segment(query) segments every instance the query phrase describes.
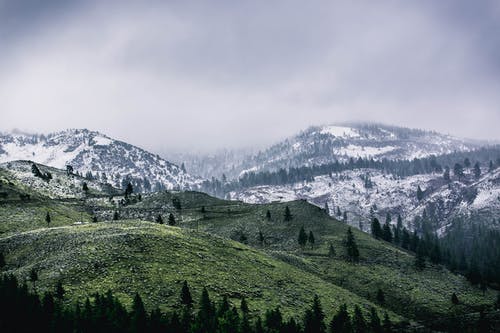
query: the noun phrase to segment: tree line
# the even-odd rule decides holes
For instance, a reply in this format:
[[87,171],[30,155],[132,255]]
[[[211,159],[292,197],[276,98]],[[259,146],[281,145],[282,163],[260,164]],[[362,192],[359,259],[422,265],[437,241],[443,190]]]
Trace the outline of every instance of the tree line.
[[380,317],[376,309],[372,307],[366,316],[358,305],[354,306],[350,315],[346,304],[342,305],[328,322],[319,298],[316,294],[300,320],[293,317],[286,319],[279,307],[265,311],[264,316],[252,315],[245,297],[240,299],[239,308],[231,304],[225,295],[218,303],[212,301],[206,288],[203,288],[199,302],[195,308],[188,284],[184,281],[178,300],[176,310],[166,313],[156,308],[148,313],[140,295],[136,293],[130,311],[109,291],[103,294],[95,293],[82,304],[78,302],[74,305],[65,305],[64,298],[65,290],[59,282],[53,293],[49,291],[40,296],[25,284],[20,284],[13,275],[0,276],[0,332],[26,332],[30,331],[45,332],[125,332],[220,333],[334,333],[340,332],[353,333],[369,332],[378,333],[393,332],[393,326],[387,313]]

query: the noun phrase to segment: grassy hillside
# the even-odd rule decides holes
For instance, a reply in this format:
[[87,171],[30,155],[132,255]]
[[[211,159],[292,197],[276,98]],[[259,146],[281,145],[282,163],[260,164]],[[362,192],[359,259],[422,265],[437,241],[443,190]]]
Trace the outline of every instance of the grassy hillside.
[[[463,277],[453,274],[441,266],[429,265],[422,271],[415,270],[413,255],[357,230],[353,230],[361,255],[359,263],[355,264],[346,261],[343,243],[347,229],[346,225],[328,216],[325,211],[304,201],[255,205],[217,199],[198,192],[164,192],[145,195],[133,195],[128,199],[115,195],[113,201],[99,191],[80,197],[69,193],[60,199],[52,193],[51,184],[38,183],[34,189],[28,172],[25,179],[0,169],[1,192],[9,192],[6,198],[0,198],[0,248],[6,252],[9,270],[23,277],[34,266],[40,270],[40,290],[51,289],[59,278],[63,280],[73,301],[92,292],[112,288],[127,304],[133,292],[138,291],[145,295],[148,305],[159,304],[164,308],[175,306],[181,282],[185,279],[193,285],[196,298],[204,284],[215,296],[228,295],[235,301],[242,295],[246,296],[255,309],[264,310],[279,304],[287,313],[296,314],[307,306],[314,293],[320,294],[329,315],[341,302],[368,304],[376,300],[376,293],[379,288],[385,293],[386,302],[382,306],[403,317],[421,321],[465,313],[476,312],[478,308],[492,305],[496,294],[489,290],[484,293],[469,284]],[[316,240],[314,247],[299,248],[297,237],[301,227],[313,232]],[[180,229],[142,221],[154,221],[160,214],[165,222],[172,213]],[[65,227],[45,229],[44,217],[47,211],[52,215],[51,227]],[[98,224],[72,225],[79,221],[90,222],[93,216],[98,217]],[[291,209],[292,219],[285,222],[284,215],[286,205]],[[451,293],[457,293],[460,305],[451,305]],[[30,201],[16,199],[20,193],[31,194]],[[115,212],[127,222],[110,222]],[[337,252],[333,257],[327,256],[330,243]],[[67,175],[61,173],[56,176],[64,180]],[[263,234],[264,242],[259,241],[259,233]]]
[[[207,287],[211,295],[217,298],[227,295],[236,305],[243,296],[247,298],[254,314],[279,305],[285,314],[292,316],[302,315],[301,309],[308,307],[315,292],[320,296],[328,316],[344,302],[351,306],[361,304],[367,312],[371,303],[312,274],[275,259],[260,251],[236,242],[201,232],[138,221],[115,222],[41,229],[0,238],[0,248],[6,256],[7,272],[13,273],[22,279],[27,277],[31,269],[37,270],[40,280],[35,287],[40,292],[53,290],[58,280],[63,282],[69,301],[82,300],[93,292],[104,292],[110,289],[126,304],[130,304],[134,293],[138,292],[144,297],[146,304],[151,308],[158,305],[165,311],[178,305],[182,281],[187,280],[197,301],[203,287]],[[399,318],[391,314],[394,320]]]
[[[181,226],[202,230],[236,240],[246,239],[246,243],[266,251],[276,257],[372,301],[376,301],[376,293],[379,288],[385,293],[386,299],[385,306],[404,316],[417,319],[437,318],[451,314],[471,312],[482,306],[488,306],[492,304],[496,294],[491,291],[483,292],[469,284],[464,277],[449,272],[445,267],[428,264],[425,270],[419,271],[414,268],[414,256],[383,241],[373,239],[370,235],[353,229],[362,256],[358,264],[346,263],[343,243],[347,229],[346,225],[331,218],[323,210],[304,201],[263,205],[252,205],[235,202],[217,201],[216,205],[210,205],[211,198],[205,194],[183,193],[157,194],[126,209],[135,209],[153,208],[161,202],[168,203],[175,197],[181,202],[182,209],[174,211]],[[301,249],[296,241],[301,226],[315,234],[316,242],[314,248]],[[284,221],[285,206],[290,208],[293,217],[291,221]],[[336,250],[336,255],[333,259],[327,256],[330,242]],[[457,294],[461,302],[457,307],[450,302],[453,293]],[[259,241],[259,230],[266,240],[262,246]],[[270,221],[265,217],[268,209],[272,215]],[[201,212],[201,206],[205,206],[205,213]]]

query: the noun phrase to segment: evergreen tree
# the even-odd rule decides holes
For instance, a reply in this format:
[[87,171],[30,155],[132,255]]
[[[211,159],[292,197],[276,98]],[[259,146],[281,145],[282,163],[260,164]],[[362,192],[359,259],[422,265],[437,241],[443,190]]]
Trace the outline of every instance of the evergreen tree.
[[376,298],[378,304],[383,305],[385,304],[385,295],[383,291],[379,288],[377,291]]
[[418,186],[417,191],[417,200],[420,201],[422,200],[424,196],[424,192],[422,190],[420,186]]
[[459,300],[456,294],[457,293],[453,293],[451,298],[451,302],[455,305],[458,305],[459,304]]
[[51,217],[49,212],[46,213],[45,221],[47,224],[47,226],[48,228],[51,222]]
[[133,193],[133,187],[131,183],[129,182],[126,187],[125,192],[125,197],[127,197]]
[[315,242],[315,238],[312,231],[310,231],[309,233],[308,240],[309,244],[310,242],[311,248],[312,250],[314,247]]
[[371,229],[372,235],[377,239],[382,238],[383,232],[379,221],[378,218],[374,218],[372,222]]
[[393,237],[390,225],[386,222],[383,227],[383,233],[382,237],[385,241],[390,242],[392,242],[393,238]]
[[490,160],[489,165],[489,172],[492,172],[494,170],[494,166],[493,161]]
[[188,284],[186,280],[184,280],[183,285],[181,291],[180,299],[182,304],[187,307],[190,308],[192,307],[193,303],[193,301]]
[[497,298],[495,304],[494,303],[495,309],[499,310],[500,308],[500,292],[497,293]]
[[321,333],[326,332],[326,328],[324,322],[325,316],[318,296],[315,294],[312,307],[306,311],[304,322],[304,333]]
[[266,213],[266,219],[269,221],[271,221],[271,214],[270,210],[267,210]]
[[343,215],[342,214],[341,211],[339,207],[337,207],[337,211],[336,215],[339,217]]
[[464,165],[466,168],[470,168],[471,164],[470,160],[469,158],[465,158],[464,161]]
[[417,247],[415,261],[415,266],[417,270],[422,270],[426,267],[425,258],[425,250],[423,245],[421,244],[420,243]]
[[6,266],[6,262],[5,259],[3,252],[0,252],[0,271]]
[[242,317],[240,331],[242,333],[251,333],[252,331],[249,318],[249,308],[245,298],[243,297],[241,301],[240,308],[240,309],[242,313]]
[[464,171],[462,165],[458,163],[456,163],[454,167],[454,174],[459,180],[459,182],[464,175]]
[[87,194],[89,190],[88,186],[86,182],[83,182],[82,186],[82,190]]
[[343,222],[347,223],[348,218],[347,213],[347,211],[344,211],[343,214]]
[[195,331],[202,333],[210,333],[215,331],[216,324],[215,317],[215,310],[214,306],[210,300],[208,292],[206,288],[203,288],[202,294],[200,299],[199,306],[198,315],[196,316]]
[[259,230],[258,238],[260,246],[264,246],[265,239],[263,234],[261,230]]
[[353,318],[352,319],[353,333],[366,333],[367,331],[367,325],[360,308],[358,305],[355,305]]
[[329,246],[329,254],[328,254],[331,258],[335,257],[336,254],[335,249],[332,243],[330,243]]
[[36,283],[38,280],[38,271],[37,273],[36,269],[32,268],[30,271],[29,276],[29,278],[33,285],[33,286],[34,291],[36,287]]
[[56,289],[55,294],[56,298],[62,301],[64,297],[65,291],[61,281],[58,281],[56,287]]
[[450,169],[447,165],[445,168],[445,170],[443,174],[443,179],[447,182],[449,182],[451,180],[450,173]]
[[138,333],[146,331],[147,325],[147,321],[148,317],[142,300],[139,294],[137,292],[134,297],[132,308],[131,319],[131,328],[132,332],[136,332]]
[[376,310],[374,307],[371,307],[370,312],[370,321],[369,323],[370,331],[374,333],[382,333],[382,327],[380,319]]
[[329,325],[331,333],[351,333],[352,331],[351,319],[347,310],[347,306],[345,304],[341,305],[337,313],[333,316],[332,320]]
[[401,215],[398,215],[396,227],[394,230],[394,243],[398,245],[401,244],[402,232],[403,228],[402,219]]
[[324,209],[327,214],[329,214],[330,208],[329,210],[328,202],[325,202]]
[[347,231],[345,245],[348,258],[349,261],[353,262],[357,262],[359,259],[360,254],[355,240],[354,235],[352,231],[350,226]]
[[384,313],[384,317],[382,327],[383,325],[383,332],[385,333],[389,333],[393,331],[392,328],[392,324],[387,313],[388,312]]
[[162,217],[161,214],[159,214],[156,219],[156,221],[155,219],[156,223],[163,224],[164,222]]
[[476,179],[479,179],[481,175],[481,171],[480,164],[479,162],[476,162],[474,166],[474,175]]
[[92,222],[95,223],[99,222],[98,221],[97,216],[94,215],[92,218]]
[[401,245],[403,248],[409,250],[410,248],[410,234],[406,228],[403,228],[402,234]]
[[171,213],[170,212],[168,219],[168,223],[170,226],[174,226],[176,225],[176,221],[174,215]]
[[287,221],[291,221],[292,217],[291,211],[290,210],[288,206],[285,207],[284,220]]
[[303,226],[302,226],[299,232],[298,239],[298,243],[303,249],[305,245],[306,245],[308,237]]
[[119,220],[119,214],[116,210],[113,215],[113,220]]

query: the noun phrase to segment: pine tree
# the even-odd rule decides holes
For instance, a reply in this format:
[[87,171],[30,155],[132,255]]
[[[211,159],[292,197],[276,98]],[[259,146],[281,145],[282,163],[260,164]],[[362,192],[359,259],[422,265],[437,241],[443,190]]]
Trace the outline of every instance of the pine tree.
[[346,223],[347,223],[348,218],[347,213],[347,211],[344,211],[343,214],[343,222]]
[[383,232],[382,234],[382,229],[379,221],[378,218],[374,218],[372,222],[371,229],[372,235],[377,239],[382,238]]
[[245,298],[243,297],[241,301],[240,308],[242,315],[240,331],[242,333],[251,333],[252,331],[249,318],[249,310],[248,305]]
[[134,297],[132,308],[131,319],[131,328],[132,332],[136,332],[138,333],[146,331],[147,323],[147,314],[142,300],[139,294],[137,292]]
[[33,286],[34,291],[36,287],[36,283],[38,280],[38,273],[33,267],[30,271],[29,278],[33,285]]
[[415,261],[415,266],[417,270],[422,270],[426,267],[425,258],[425,250],[423,245],[421,244],[420,243],[417,247]]
[[292,217],[291,211],[290,210],[288,206],[286,206],[285,209],[284,217],[284,221],[291,221]]
[[392,242],[393,238],[393,237],[390,225],[386,222],[383,227],[383,234],[382,238],[386,241],[388,242]]
[[163,224],[164,222],[162,217],[161,214],[159,214],[156,219],[156,223]]
[[479,179],[481,175],[481,170],[479,162],[476,162],[474,166],[474,175],[476,179]]
[[335,249],[332,243],[330,243],[329,246],[329,254],[328,254],[331,258],[335,257],[336,254]]
[[171,213],[170,212],[168,219],[168,223],[170,226],[174,226],[176,225],[176,221],[174,215]]
[[461,165],[458,163],[456,163],[454,167],[454,174],[459,180],[459,182],[464,175],[464,171],[462,165]]
[[65,290],[63,286],[61,281],[58,281],[56,287],[55,295],[57,299],[59,299],[61,301],[63,300],[65,292]]
[[370,312],[370,321],[369,323],[370,331],[374,333],[382,333],[382,327],[380,319],[376,310],[374,307],[371,307]]
[[314,249],[315,239],[315,238],[312,231],[310,231],[309,233],[308,240],[309,244],[310,242],[311,248],[312,249]]
[[51,217],[49,212],[46,213],[45,221],[47,224],[47,226],[48,228],[51,222]]
[[352,331],[351,319],[347,310],[347,306],[344,304],[342,305],[341,305],[337,313],[333,316],[332,321],[331,321],[329,326],[330,330],[330,332],[335,333],[339,332],[340,333],[351,333]]
[[420,201],[422,200],[424,196],[424,192],[422,190],[420,186],[418,186],[417,189],[417,200]]
[[402,234],[401,245],[404,249],[409,250],[410,248],[410,234],[406,228],[403,228]]
[[459,304],[459,300],[456,294],[457,293],[453,293],[451,298],[451,302],[455,305],[458,305]]
[[343,215],[342,214],[341,211],[339,207],[337,207],[337,211],[336,215],[339,217]]
[[6,262],[5,259],[3,252],[0,252],[0,271],[6,266]]
[[357,262],[359,259],[360,254],[353,234],[350,226],[347,231],[345,245],[348,258],[349,261],[353,262]]
[[271,221],[271,214],[270,210],[267,210],[266,213],[266,219],[269,221]]
[[443,174],[443,179],[447,182],[449,182],[451,180],[450,173],[450,169],[447,165],[445,168],[445,170]]
[[464,161],[464,165],[466,168],[470,168],[471,164],[470,160],[469,158],[465,158]]
[[353,333],[363,333],[367,332],[367,325],[360,308],[358,305],[355,305],[353,318],[352,319]]
[[384,313],[384,317],[382,327],[383,325],[383,332],[385,333],[389,333],[393,331],[392,328],[392,324],[387,313],[388,312]]
[[180,301],[181,299],[181,304],[189,308],[191,308],[193,304],[193,300],[191,296],[190,290],[188,284],[186,280],[184,280],[183,285],[181,290]]
[[304,333],[321,333],[326,332],[326,328],[324,322],[325,316],[318,296],[315,294],[312,307],[306,311],[304,322]]
[[329,210],[328,202],[325,202],[324,209],[327,214],[329,214],[330,208]]
[[82,190],[87,194],[89,190],[88,186],[86,182],[83,182],[82,186]]
[[298,239],[298,243],[303,249],[306,244],[308,238],[306,233],[304,227],[302,226],[299,232]]
[[258,238],[259,242],[260,245],[263,246],[265,241],[264,235],[263,234],[261,230],[259,230]]
[[96,217],[95,214],[92,218],[92,222],[95,223],[99,222],[98,221],[97,215]]
[[113,220],[119,220],[119,214],[116,210],[113,215]]
[[133,193],[133,187],[131,183],[129,182],[126,187],[125,192],[125,197],[127,197]]
[[383,305],[385,304],[385,295],[383,291],[379,288],[377,291],[376,298],[378,304]]

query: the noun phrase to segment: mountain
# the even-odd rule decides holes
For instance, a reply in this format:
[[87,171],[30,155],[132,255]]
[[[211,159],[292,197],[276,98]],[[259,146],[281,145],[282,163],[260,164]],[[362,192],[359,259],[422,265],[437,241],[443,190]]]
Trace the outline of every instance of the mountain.
[[46,135],[34,135],[18,133],[0,135],[0,163],[18,160],[29,160],[49,166],[61,169],[65,169],[67,165],[71,165],[74,171],[91,179],[95,178],[118,188],[124,188],[129,182],[133,184],[136,191],[148,191],[173,188],[186,189],[196,189],[201,180],[188,174],[179,167],[163,159],[140,148],[121,141],[115,140],[101,133],[84,129],[72,129]]
[[185,161],[187,167],[195,172],[202,170],[211,170],[211,174],[204,174],[209,178],[213,176],[221,178],[223,173],[229,178],[238,177],[245,173],[277,170],[284,168],[318,165],[360,158],[380,160],[385,159],[394,160],[420,158],[432,155],[441,155],[459,151],[468,151],[479,147],[482,143],[473,140],[463,139],[435,132],[379,124],[363,123],[347,123],[345,124],[311,127],[264,150],[244,156],[238,152],[225,152],[214,156],[194,157]]
[[[401,215],[404,225],[411,230],[418,230],[422,227],[415,220],[425,215],[431,220],[433,229],[445,233],[445,227],[455,218],[463,216],[482,216],[486,219],[493,220],[500,218],[500,168],[493,169],[483,168],[481,177],[476,177],[471,169],[467,169],[461,179],[452,175],[449,181],[445,180],[442,173],[430,173],[402,177],[375,169],[357,169],[343,171],[335,174],[316,176],[313,180],[281,185],[263,185],[230,192],[231,198],[249,203],[285,202],[302,199],[321,207],[327,206],[331,215],[343,220],[344,211],[349,224],[370,233],[370,223],[374,216],[384,222],[388,213],[392,216],[392,224],[396,225],[396,216]],[[417,192],[419,187],[423,190],[422,198],[418,198]]]
[[[345,246],[348,225],[332,218],[323,210],[302,200],[289,202],[258,205],[218,199],[199,192],[173,191],[129,195],[127,199],[116,194],[112,200],[98,191],[97,184],[92,184],[94,190],[82,196],[78,187],[71,188],[72,181],[81,181],[78,177],[39,164],[40,172],[51,172],[54,177],[40,182],[36,175],[27,173],[22,177],[18,176],[20,166],[11,166],[10,171],[4,164],[0,169],[0,190],[8,194],[0,197],[0,252],[4,254],[6,263],[4,270],[22,279],[34,268],[38,273],[37,290],[42,293],[52,290],[59,281],[66,290],[66,304],[74,304],[95,292],[104,293],[109,289],[129,307],[136,292],[140,292],[149,311],[158,306],[163,310],[178,309],[179,290],[183,281],[187,280],[197,300],[204,286],[216,299],[226,296],[232,304],[238,305],[242,297],[247,298],[253,317],[279,305],[285,315],[300,321],[314,294],[319,294],[328,319],[345,302],[351,311],[356,303],[367,316],[373,305],[380,314],[387,312],[393,322],[416,327],[433,327],[444,321],[448,325],[457,316],[473,314],[493,303],[494,292],[488,289],[484,292],[468,283],[464,277],[453,273],[441,265],[428,262],[424,270],[416,269],[414,253],[373,238],[357,230],[352,230],[360,253],[359,262],[350,262]],[[298,245],[297,236],[302,227],[315,235],[315,242],[304,247]],[[67,185],[75,194],[60,197],[61,189],[51,182]],[[156,222],[161,215],[166,223],[170,214],[174,217],[176,226],[169,226]],[[459,294],[460,304],[453,306],[450,300],[453,293]],[[52,217],[51,225],[45,223],[44,218],[48,211]],[[385,293],[385,302],[377,298],[378,289]],[[33,194],[30,198],[20,197],[19,193]],[[284,218],[288,206],[290,218]]]

